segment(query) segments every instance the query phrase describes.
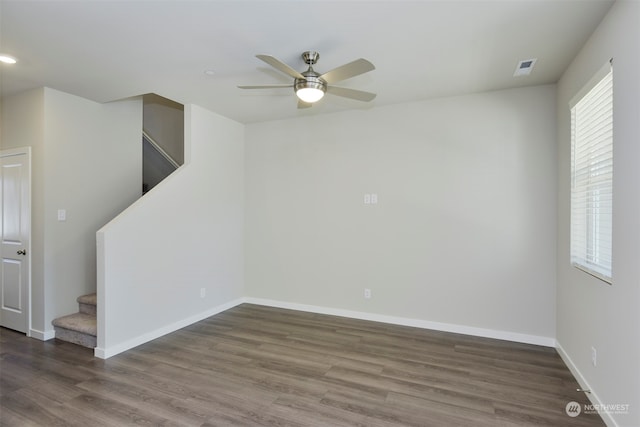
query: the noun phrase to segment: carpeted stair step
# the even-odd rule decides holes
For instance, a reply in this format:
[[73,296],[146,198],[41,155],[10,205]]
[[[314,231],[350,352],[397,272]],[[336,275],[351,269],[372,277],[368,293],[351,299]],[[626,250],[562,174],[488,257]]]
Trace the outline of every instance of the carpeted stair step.
[[56,338],[90,348],[95,348],[97,344],[97,331],[96,316],[84,313],[76,313],[55,319],[52,323],[56,333]]
[[83,295],[77,298],[77,301],[79,305],[79,312],[82,313],[96,315],[97,297],[97,293],[92,293],[94,294]]
[[79,305],[79,312],[74,314],[64,316],[51,321],[55,331],[55,338],[90,348],[95,348],[97,344],[96,306],[97,304],[96,293],[78,297],[77,301]]

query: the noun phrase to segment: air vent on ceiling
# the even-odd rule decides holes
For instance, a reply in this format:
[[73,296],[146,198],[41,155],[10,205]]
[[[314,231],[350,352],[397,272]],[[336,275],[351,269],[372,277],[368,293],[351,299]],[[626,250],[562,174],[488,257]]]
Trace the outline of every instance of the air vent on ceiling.
[[529,75],[531,72],[537,60],[536,58],[532,59],[529,59],[520,61],[518,64],[514,73],[514,77]]

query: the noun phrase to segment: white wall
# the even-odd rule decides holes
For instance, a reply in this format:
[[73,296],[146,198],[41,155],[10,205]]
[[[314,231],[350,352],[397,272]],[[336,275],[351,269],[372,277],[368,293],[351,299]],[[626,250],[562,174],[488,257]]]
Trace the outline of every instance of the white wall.
[[[434,322],[463,331],[554,345],[555,332],[555,235],[556,229],[555,86],[543,86],[442,99],[357,111],[248,125],[246,129],[246,294],[252,298]],[[364,193],[378,193],[378,205],[363,205]],[[374,298],[364,300],[363,288],[371,288]]]
[[[209,316],[235,304],[244,295],[243,230],[244,200],[243,192],[244,166],[244,129],[242,125],[193,105],[186,105],[185,110],[185,164],[137,202],[98,232],[98,300],[105,302],[98,305],[98,340],[97,357],[108,357]],[[205,289],[206,295],[201,299],[201,288]]]
[[[2,126],[2,148],[32,146],[32,336],[42,339],[52,338],[54,334],[51,322],[55,317],[75,312],[79,309],[75,299],[81,294],[96,291],[95,257],[95,231],[139,196],[141,192],[141,146],[142,104],[140,100],[121,101],[109,104],[100,104],[48,88],[40,88],[3,99]],[[67,209],[67,222],[57,222],[57,209]]]
[[45,331],[51,329],[51,325],[45,325],[44,246],[44,164],[45,160],[44,147],[44,88],[39,88],[4,98],[2,104],[2,130],[0,144],[0,149],[5,149],[31,146],[32,158],[32,199],[31,203],[32,215],[31,246],[31,328],[30,335],[43,340],[46,336]]
[[[640,166],[640,78],[640,1],[616,1],[608,14],[564,74],[558,85],[558,213],[558,256],[557,337],[561,353],[583,385],[593,390],[591,397],[598,404],[630,404],[629,414],[604,415],[608,425],[640,426]],[[570,266],[569,255],[570,163],[570,126],[569,101],[609,58],[614,58],[614,130],[613,285],[608,285]],[[591,346],[597,349],[597,368],[591,365]]]

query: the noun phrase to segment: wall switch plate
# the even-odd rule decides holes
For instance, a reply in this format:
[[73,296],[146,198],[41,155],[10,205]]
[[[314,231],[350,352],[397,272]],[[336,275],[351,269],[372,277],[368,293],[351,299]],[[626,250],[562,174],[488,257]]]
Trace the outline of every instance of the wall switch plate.
[[206,288],[201,288],[200,291],[200,296],[201,298],[205,298],[206,294]]
[[57,217],[58,221],[66,221],[66,210],[64,209],[58,209],[57,213]]
[[371,290],[369,289],[364,289],[364,298],[366,299],[370,299],[372,296]]

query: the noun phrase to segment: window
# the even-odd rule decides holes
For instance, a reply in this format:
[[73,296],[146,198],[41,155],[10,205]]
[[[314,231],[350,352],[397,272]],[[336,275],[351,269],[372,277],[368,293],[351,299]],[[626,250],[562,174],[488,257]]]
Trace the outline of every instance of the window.
[[612,211],[613,149],[613,87],[611,62],[607,64],[574,99],[570,104],[571,112],[571,229],[570,249],[572,265],[611,284],[612,278]]

